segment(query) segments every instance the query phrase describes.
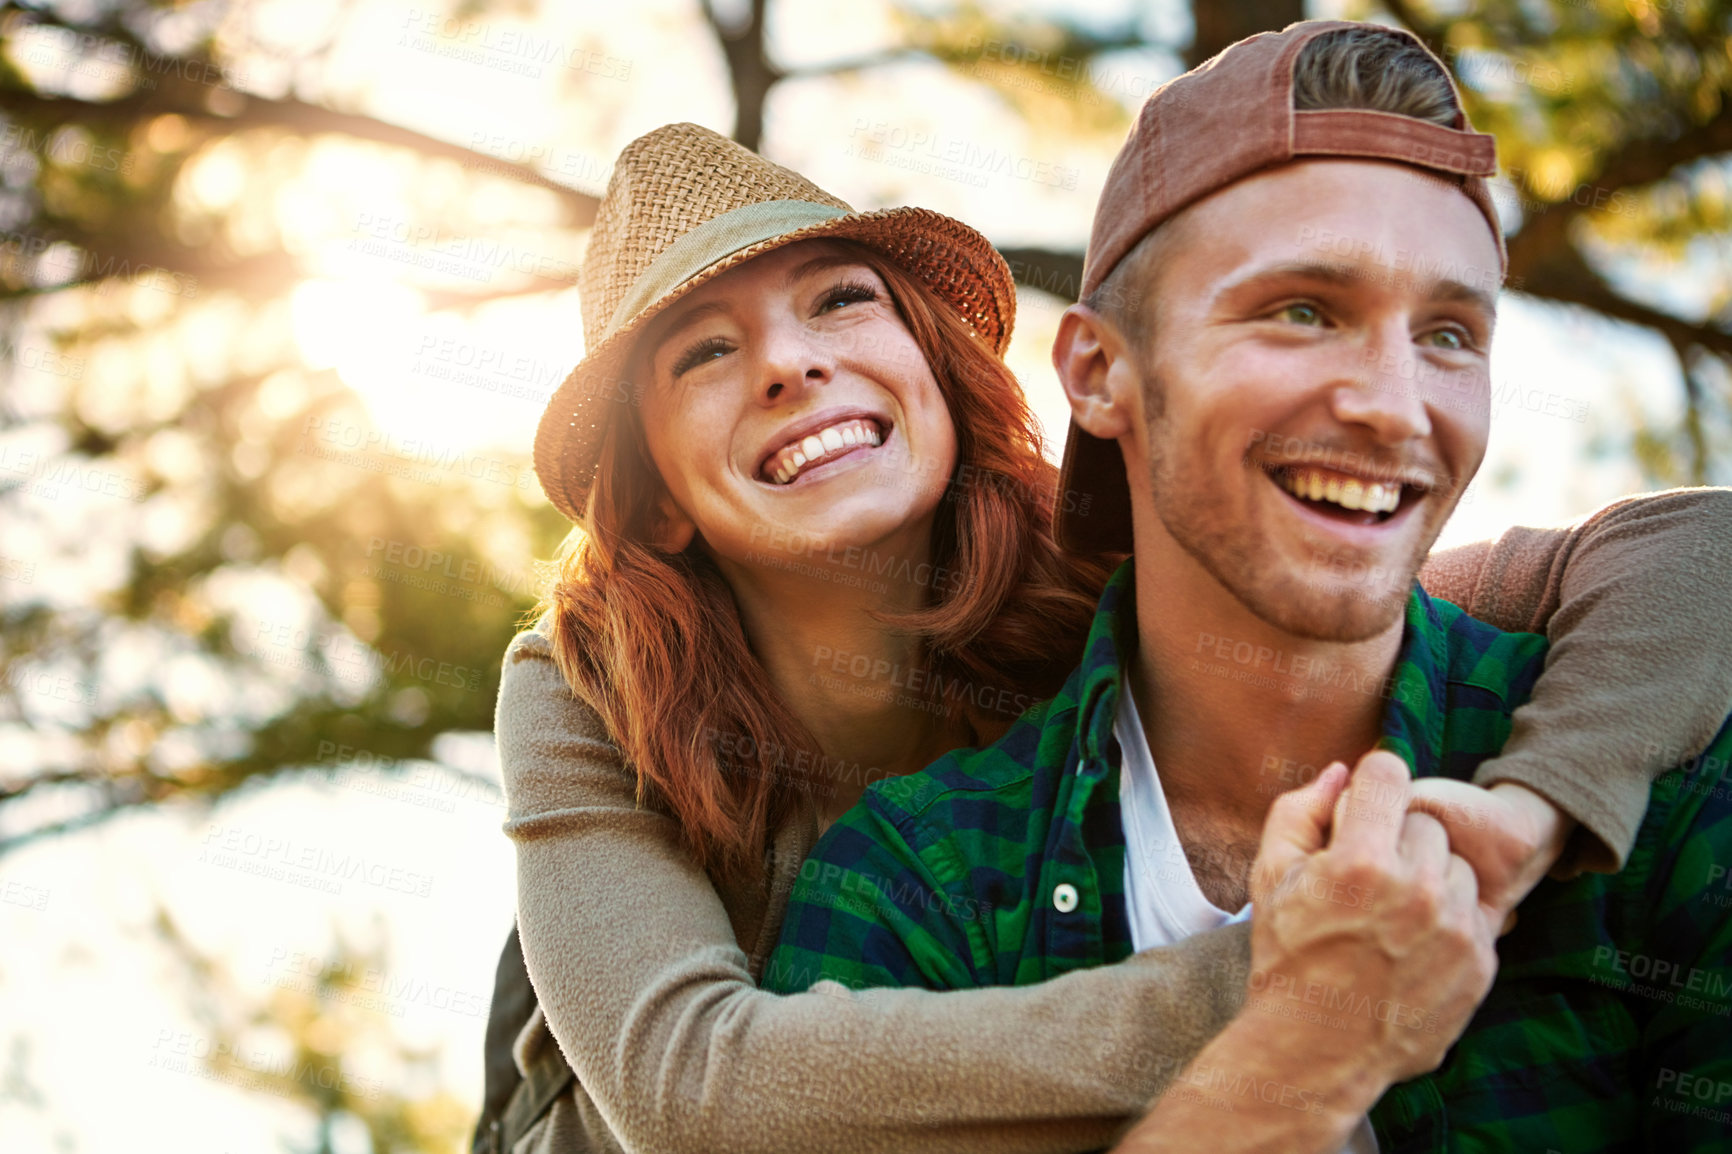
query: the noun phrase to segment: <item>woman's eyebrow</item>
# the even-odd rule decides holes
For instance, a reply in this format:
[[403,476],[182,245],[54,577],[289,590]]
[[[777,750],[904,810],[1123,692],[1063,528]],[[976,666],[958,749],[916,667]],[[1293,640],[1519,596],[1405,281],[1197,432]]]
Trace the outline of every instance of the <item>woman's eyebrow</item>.
[[[668,340],[693,323],[714,313],[725,312],[728,306],[724,300],[712,300],[681,310],[677,304],[672,309],[673,316],[662,321],[664,326],[657,338],[658,342]],[[863,264],[859,259],[845,254],[821,254],[788,269],[783,283],[790,286],[812,272],[833,267]]]
[[845,254],[836,253],[817,255],[789,269],[785,277],[784,284],[791,286],[812,272],[834,267],[865,264],[860,259]]
[[673,318],[662,321],[664,325],[656,339],[657,344],[667,341],[692,324],[712,314],[726,311],[727,304],[719,299],[694,305],[680,311],[677,306]]

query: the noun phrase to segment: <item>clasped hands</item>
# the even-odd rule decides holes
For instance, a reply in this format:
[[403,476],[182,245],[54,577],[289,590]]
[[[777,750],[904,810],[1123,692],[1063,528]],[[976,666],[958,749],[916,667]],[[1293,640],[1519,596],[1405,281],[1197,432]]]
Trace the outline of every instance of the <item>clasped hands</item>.
[[[1307,1055],[1382,1075],[1367,1079],[1368,1106],[1384,1086],[1436,1068],[1489,989],[1496,970],[1495,939],[1513,925],[1515,908],[1555,863],[1574,824],[1538,794],[1511,782],[1486,789],[1451,779],[1412,779],[1403,760],[1388,751],[1372,751],[1349,774],[1344,763],[1334,763],[1309,785],[1280,796],[1271,808],[1253,875],[1252,973],[1246,1008],[1292,1018],[1297,1003],[1320,1008],[1336,1025],[1308,1032]],[[1371,1014],[1327,1014],[1327,1009],[1364,1005],[1378,1008]]]
[[[1332,764],[1313,783],[1279,796],[1269,811],[1252,875],[1251,964],[1244,1008],[1187,1067],[1176,1088],[1164,1094],[1116,1149],[1121,1154],[1193,1150],[1206,1143],[1217,1154],[1281,1151],[1335,1154],[1390,1085],[1436,1068],[1488,992],[1496,971],[1495,940],[1520,902],[1556,860],[1573,824],[1537,793],[1503,782],[1487,790],[1453,780],[1412,780],[1404,762],[1391,752],[1375,751],[1361,758],[1351,777],[1343,763]],[[1231,1098],[1225,1123],[1215,1095],[1194,1090],[1220,1077],[1259,1092]]]

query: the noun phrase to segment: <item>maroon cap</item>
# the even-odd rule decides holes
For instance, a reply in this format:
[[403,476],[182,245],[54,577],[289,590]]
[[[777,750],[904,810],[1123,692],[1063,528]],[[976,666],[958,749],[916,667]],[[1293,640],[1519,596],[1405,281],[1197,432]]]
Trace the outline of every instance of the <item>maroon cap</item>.
[[[1404,30],[1344,21],[1305,21],[1242,40],[1151,94],[1112,166],[1096,210],[1080,291],[1084,301],[1146,234],[1190,204],[1263,169],[1307,156],[1394,160],[1453,176],[1485,217],[1497,243],[1501,276],[1508,262],[1499,222],[1484,178],[1496,173],[1495,138],[1472,130],[1451,79],[1457,110],[1454,128],[1395,114],[1361,109],[1294,110],[1292,94],[1295,64],[1303,46],[1320,34],[1342,29],[1373,28],[1403,36],[1436,60],[1418,39]],[[1061,546],[1078,553],[1133,550],[1129,496],[1122,455],[1117,445],[1084,432],[1071,422],[1061,468],[1061,499],[1055,504],[1054,531]]]

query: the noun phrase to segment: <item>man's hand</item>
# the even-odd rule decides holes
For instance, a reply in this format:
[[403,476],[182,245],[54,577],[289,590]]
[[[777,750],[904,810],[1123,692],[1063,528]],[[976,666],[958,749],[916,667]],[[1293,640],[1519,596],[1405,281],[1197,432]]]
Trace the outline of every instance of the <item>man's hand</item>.
[[1207,1148],[1218,1154],[1278,1151],[1339,1152],[1360,1120],[1390,1084],[1437,1067],[1487,992],[1495,972],[1497,911],[1480,903],[1473,869],[1452,853],[1442,824],[1426,813],[1409,812],[1411,781],[1406,765],[1392,753],[1374,751],[1361,760],[1348,785],[1347,767],[1337,762],[1306,787],[1281,795],[1270,810],[1252,877],[1251,970],[1245,1007],[1178,1076],[1114,1154],[1158,1154]]
[[1467,860],[1476,875],[1480,901],[1493,910],[1503,933],[1514,927],[1515,909],[1557,861],[1576,823],[1542,796],[1515,782],[1498,782],[1488,790],[1453,778],[1422,778],[1412,783],[1412,809],[1435,816],[1444,826],[1452,852]]
[[1253,876],[1252,980],[1246,1011],[1278,1017],[1295,1006],[1385,1007],[1389,1013],[1336,1013],[1327,1026],[1310,1026],[1306,1052],[1314,1062],[1340,1059],[1380,1082],[1370,1100],[1389,1084],[1435,1069],[1488,990],[1496,970],[1495,932],[1503,913],[1480,902],[1474,873],[1462,856],[1452,853],[1443,825],[1430,815],[1409,810],[1412,782],[1405,763],[1388,751],[1373,751],[1361,759],[1345,791],[1337,793],[1346,767],[1333,766],[1312,785],[1280,796],[1271,809]]

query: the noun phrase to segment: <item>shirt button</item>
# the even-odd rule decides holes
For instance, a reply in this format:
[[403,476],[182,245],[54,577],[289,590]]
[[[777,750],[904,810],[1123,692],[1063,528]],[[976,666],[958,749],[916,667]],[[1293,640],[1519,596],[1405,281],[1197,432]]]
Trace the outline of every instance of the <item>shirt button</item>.
[[1053,889],[1053,904],[1056,910],[1062,913],[1068,913],[1076,908],[1078,901],[1078,893],[1075,887],[1068,883],[1061,883]]

